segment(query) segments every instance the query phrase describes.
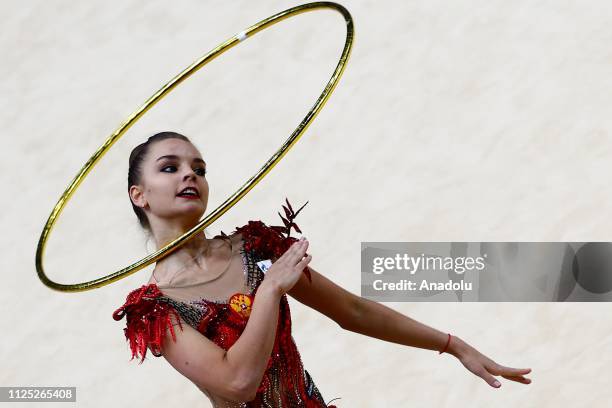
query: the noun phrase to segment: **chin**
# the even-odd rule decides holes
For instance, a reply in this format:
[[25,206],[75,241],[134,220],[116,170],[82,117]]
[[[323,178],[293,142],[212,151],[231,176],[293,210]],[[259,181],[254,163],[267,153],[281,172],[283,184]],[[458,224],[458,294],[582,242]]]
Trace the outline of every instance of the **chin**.
[[183,207],[177,210],[178,215],[179,214],[193,216],[195,215],[200,216],[205,212],[205,205],[201,202],[197,205],[195,204],[188,207]]

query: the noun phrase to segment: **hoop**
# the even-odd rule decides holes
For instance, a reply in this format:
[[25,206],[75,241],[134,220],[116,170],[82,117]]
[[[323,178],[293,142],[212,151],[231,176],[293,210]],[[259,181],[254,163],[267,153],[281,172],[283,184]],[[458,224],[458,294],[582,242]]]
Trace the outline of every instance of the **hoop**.
[[[344,70],[350,54],[354,37],[353,19],[348,10],[341,5],[333,2],[312,2],[293,7],[260,21],[222,43],[185,69],[160,89],[151,97],[116,130],[107,139],[85,164],[61,196],[51,213],[39,238],[35,260],[38,276],[43,283],[52,289],[63,292],[79,292],[101,287],[126,277],[177,250],[196,234],[214,222],[241,199],[279,162],[305,131],[324,105],[336,86]],[[53,281],[46,276],[42,263],[46,243],[58,217],[77,188],[94,166],[122,135],[153,106],[179,84],[202,67],[229,49],[262,30],[292,16],[322,8],[328,8],[337,11],[344,17],[347,27],[345,44],[338,63],[329,81],[311,109],[285,142],[262,167],[255,175],[211,213],[191,229],[154,253],[112,274],[86,282],[71,284],[61,284]]]

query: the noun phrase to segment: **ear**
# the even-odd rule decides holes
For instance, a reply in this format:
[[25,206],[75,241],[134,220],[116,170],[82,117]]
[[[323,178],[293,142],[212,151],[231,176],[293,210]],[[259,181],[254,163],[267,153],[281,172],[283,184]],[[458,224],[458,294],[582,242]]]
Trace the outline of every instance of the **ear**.
[[141,187],[137,185],[133,185],[132,187],[131,185],[129,192],[130,198],[134,204],[135,205],[142,208],[146,207],[147,203],[145,198]]

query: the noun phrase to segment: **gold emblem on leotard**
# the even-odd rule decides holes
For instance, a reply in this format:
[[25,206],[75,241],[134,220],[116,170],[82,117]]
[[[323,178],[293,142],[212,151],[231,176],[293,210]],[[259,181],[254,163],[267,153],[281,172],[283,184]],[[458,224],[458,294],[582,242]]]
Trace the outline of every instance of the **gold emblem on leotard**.
[[252,296],[247,294],[239,293],[235,293],[230,299],[230,309],[241,317],[246,319],[250,316],[251,308],[253,301]]

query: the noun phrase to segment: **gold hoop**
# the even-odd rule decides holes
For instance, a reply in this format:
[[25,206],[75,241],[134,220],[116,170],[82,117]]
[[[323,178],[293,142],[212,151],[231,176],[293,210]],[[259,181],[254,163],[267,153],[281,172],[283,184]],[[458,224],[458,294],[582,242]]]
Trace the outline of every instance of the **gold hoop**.
[[[38,276],[45,285],[55,290],[65,292],[79,292],[101,287],[126,277],[145,267],[179,248],[196,234],[211,224],[240,200],[273,168],[302,135],[322,108],[337,84],[344,70],[350,54],[354,37],[353,21],[349,12],[342,5],[332,2],[314,2],[296,6],[280,12],[257,23],[222,43],[185,69],[159,90],[151,97],[116,130],[109,137],[85,164],[61,196],[50,215],[39,238],[35,260]],[[72,195],[93,167],[121,136],[154,105],[184,80],[212,60],[245,39],[270,26],[292,16],[321,8],[329,8],[337,11],[344,17],[347,27],[346,41],[340,59],[330,79],[316,102],[298,126],[277,152],[269,159],[258,172],[214,211],[187,232],[154,253],[112,274],[87,282],[72,284],[61,284],[53,281],[46,276],[42,263],[45,247],[51,231],[63,209]]]

